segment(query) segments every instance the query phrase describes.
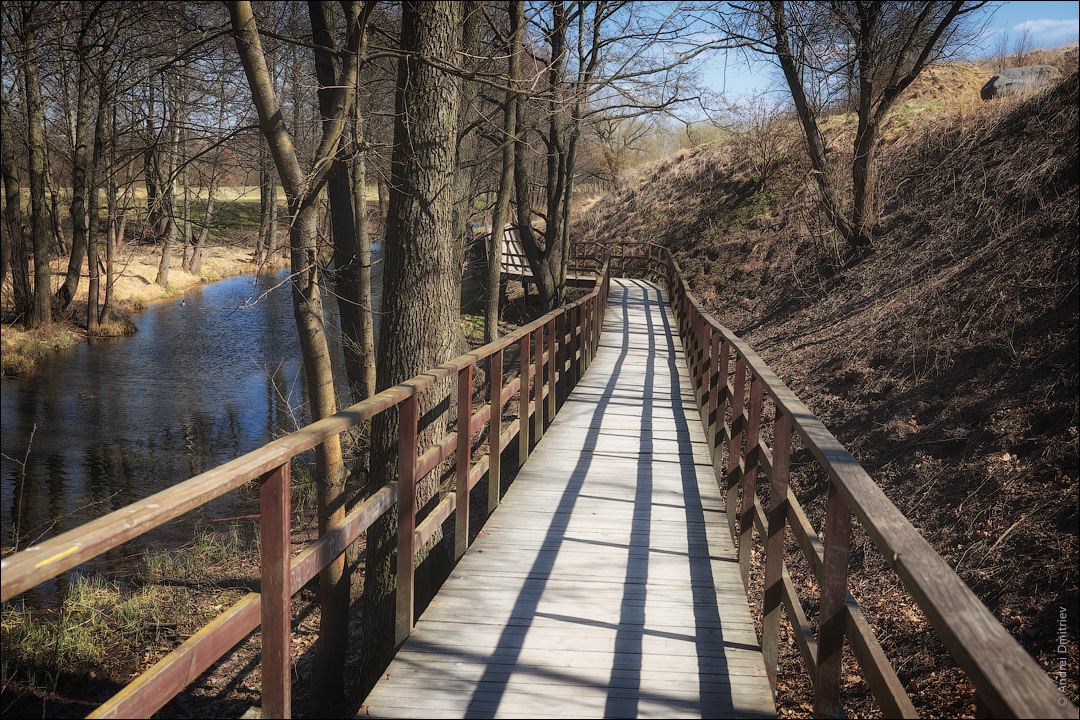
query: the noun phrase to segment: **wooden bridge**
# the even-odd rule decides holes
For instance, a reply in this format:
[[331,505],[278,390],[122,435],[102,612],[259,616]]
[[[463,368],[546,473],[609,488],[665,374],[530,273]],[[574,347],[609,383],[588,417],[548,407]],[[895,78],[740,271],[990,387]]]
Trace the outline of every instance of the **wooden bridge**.
[[[94,712],[93,717],[150,716],[256,627],[262,626],[262,716],[287,717],[291,710],[291,597],[395,503],[399,506],[397,585],[397,656],[360,711],[371,716],[473,717],[765,716],[774,714],[782,614],[791,626],[819,716],[842,716],[841,669],[846,647],[886,716],[915,717],[915,709],[846,583],[851,520],[856,517],[973,684],[981,713],[988,716],[1076,717],[1076,709],[885,496],[857,462],[748,346],[704,311],[689,292],[677,262],[666,250],[652,245],[575,246],[574,271],[590,268],[598,280],[593,293],[496,341],[191,480],[7,558],[0,566],[4,601],[243,484],[257,481],[261,488],[261,590],[240,600]],[[400,412],[399,476],[351,512],[344,523],[290,558],[290,465],[292,457],[391,407]],[[450,578],[419,619],[412,604],[415,551],[452,517],[457,564]],[[828,512],[822,536],[814,530],[787,483],[791,446],[798,437],[828,480]],[[417,447],[418,397],[457,377],[456,429],[429,447]],[[456,485],[426,517],[416,521],[416,484],[448,463],[456,467]],[[817,581],[813,597],[800,597],[786,568],[788,531]],[[747,604],[755,532],[765,551],[759,632]],[[470,502],[485,501],[489,517],[469,548]],[[510,489],[500,498],[502,467],[515,459],[520,467]],[[497,422],[514,397],[519,411],[511,423]],[[486,476],[487,498],[472,498],[471,489]],[[816,624],[808,622],[803,602],[817,606]],[[516,350],[517,372],[503,364],[509,350]],[[490,381],[479,387],[474,370],[480,364]],[[472,451],[484,437],[487,454]]]

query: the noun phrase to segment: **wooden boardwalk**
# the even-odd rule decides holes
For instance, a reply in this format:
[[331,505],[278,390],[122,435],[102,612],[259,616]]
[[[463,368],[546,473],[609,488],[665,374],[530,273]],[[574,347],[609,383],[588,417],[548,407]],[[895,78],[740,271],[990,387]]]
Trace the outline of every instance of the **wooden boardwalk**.
[[741,581],[709,455],[672,316],[657,287],[641,281],[613,279],[600,350],[477,539],[423,615],[361,711],[361,717],[751,717],[775,715],[772,696]]

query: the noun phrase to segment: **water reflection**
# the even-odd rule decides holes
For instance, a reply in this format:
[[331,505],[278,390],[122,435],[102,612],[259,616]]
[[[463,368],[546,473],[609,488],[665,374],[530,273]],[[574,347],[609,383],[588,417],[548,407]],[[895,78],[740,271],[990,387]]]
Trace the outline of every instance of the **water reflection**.
[[[30,539],[55,535],[239,456],[306,421],[300,354],[285,272],[259,277],[232,278],[191,292],[181,299],[153,306],[136,319],[140,329],[133,337],[84,344],[47,360],[31,378],[3,381],[2,392],[0,490],[3,546],[11,547],[18,531],[21,547]],[[191,528],[208,520],[257,512],[256,495],[242,490],[222,497],[143,539],[143,544],[156,545],[191,536]],[[331,348],[337,376],[344,379],[340,346]],[[336,329],[336,304],[327,298],[327,314]],[[24,476],[21,462],[29,449]],[[337,330],[327,334],[335,342]]]

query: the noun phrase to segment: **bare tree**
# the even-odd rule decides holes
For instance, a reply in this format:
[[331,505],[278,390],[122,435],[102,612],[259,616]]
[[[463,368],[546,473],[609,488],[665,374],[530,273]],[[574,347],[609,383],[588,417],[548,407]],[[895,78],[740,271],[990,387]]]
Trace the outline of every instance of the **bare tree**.
[[1026,56],[1033,48],[1030,23],[1025,22],[1015,39],[1013,47],[1013,65],[1020,68],[1026,64]]
[[[781,70],[800,121],[825,213],[852,248],[870,245],[875,230],[874,199],[875,159],[881,126],[894,102],[928,64],[941,60],[974,38],[973,25],[965,21],[988,4],[984,2],[831,2],[803,3],[776,1],[732,4],[717,16],[730,41],[740,43],[775,60]],[[830,76],[842,77],[850,64],[857,80],[857,124],[851,169],[853,194],[851,210],[847,210],[840,199],[839,184],[818,119],[826,103]]]

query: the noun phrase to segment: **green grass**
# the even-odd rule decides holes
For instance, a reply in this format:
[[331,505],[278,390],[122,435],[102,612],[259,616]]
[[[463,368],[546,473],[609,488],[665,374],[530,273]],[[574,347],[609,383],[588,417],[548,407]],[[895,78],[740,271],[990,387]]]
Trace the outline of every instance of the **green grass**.
[[159,642],[162,631],[162,591],[155,587],[145,587],[129,592],[97,575],[87,578],[75,575],[66,597],[58,608],[42,612],[29,609],[25,603],[6,603],[1,616],[3,655],[2,675],[5,686],[11,681],[26,681],[33,687],[54,691],[61,673],[86,672],[103,664],[107,657],[125,662],[133,662],[145,644]]
[[140,581],[147,583],[162,583],[185,582],[197,587],[212,583],[219,570],[232,566],[243,553],[245,544],[240,527],[233,525],[226,533],[201,533],[191,545],[172,551],[143,551],[142,565],[138,573]]

